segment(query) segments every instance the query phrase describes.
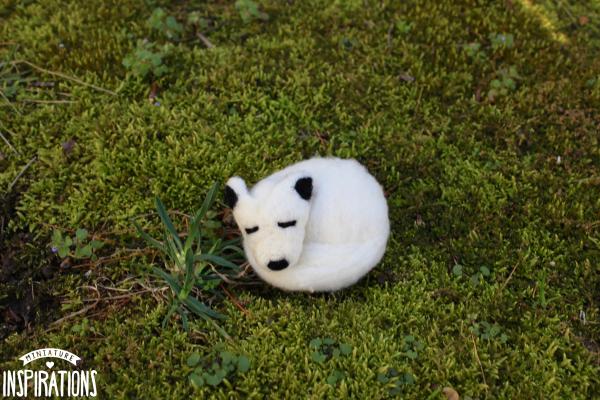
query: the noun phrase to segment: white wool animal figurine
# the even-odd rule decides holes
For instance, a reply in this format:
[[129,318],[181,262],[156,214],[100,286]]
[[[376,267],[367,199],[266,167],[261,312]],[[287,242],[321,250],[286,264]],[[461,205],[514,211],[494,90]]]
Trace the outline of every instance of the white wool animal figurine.
[[225,201],[233,210],[234,217],[243,235],[243,245],[248,260],[258,275],[273,286],[290,291],[335,291],[354,284],[377,264],[384,254],[389,234],[388,208],[382,188],[366,168],[355,160],[334,158],[313,158],[292,165],[260,181],[250,191],[240,177],[229,178],[225,191]]

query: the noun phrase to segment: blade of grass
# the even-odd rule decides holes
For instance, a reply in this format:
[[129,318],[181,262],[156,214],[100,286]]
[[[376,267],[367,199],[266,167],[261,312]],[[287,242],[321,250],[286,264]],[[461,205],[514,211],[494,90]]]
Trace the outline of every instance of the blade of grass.
[[194,285],[195,276],[194,273],[194,259],[192,251],[188,250],[186,253],[186,260],[185,258],[186,268],[185,277],[183,287],[179,295],[180,300],[184,300],[188,296],[192,289]]
[[155,205],[160,218],[163,223],[168,230],[171,234],[180,252],[182,249],[182,244],[177,231],[174,226],[167,212],[165,207],[160,198],[156,197],[155,200]]
[[204,304],[194,297],[189,296],[184,300],[184,304],[192,311],[196,314],[204,318],[211,317],[209,318],[221,319],[219,320],[225,319],[225,316],[213,310]]
[[185,266],[180,258],[181,250],[177,248],[177,246],[174,241],[171,235],[168,234],[168,232],[165,232],[165,240],[167,244],[167,253],[170,259],[172,260],[182,273],[185,272]]
[[[181,301],[196,314],[202,316],[206,315],[210,317],[220,319],[224,319],[223,315],[219,313],[214,311],[194,297],[189,296],[185,299]],[[152,267],[155,274],[164,279],[171,288],[175,294],[181,293],[181,286],[173,276],[158,268]]]
[[236,270],[239,270],[239,266],[228,260],[220,256],[212,254],[202,254],[194,257],[195,261],[207,261],[214,264],[224,267]]
[[180,310],[180,314],[182,319],[182,323],[183,327],[187,334],[188,332],[189,334],[189,327],[188,318],[186,312],[182,310]]
[[212,319],[208,319],[208,320],[221,335],[228,340],[228,341],[233,342],[233,340],[223,328],[219,325]]
[[173,292],[178,293],[179,293],[180,289],[181,288],[179,283],[177,282],[176,278],[159,268],[155,267],[152,268],[152,269],[155,275],[156,275],[161,278],[169,285]]
[[186,240],[185,247],[190,249],[194,241],[197,237],[199,239],[197,247],[200,248],[200,241],[201,237],[200,232],[200,224],[205,215],[212,204],[216,196],[219,186],[219,184],[215,182],[209,190],[206,196],[200,209],[196,213],[194,217],[191,222],[190,229],[190,234]]
[[205,215],[214,201],[219,187],[219,185],[216,181],[209,190],[200,209],[199,209],[194,218],[195,222],[199,223],[200,221]]
[[172,304],[162,322],[162,328],[164,329],[166,325],[166,324],[170,319],[179,306],[179,303],[174,299]]
[[207,253],[215,253],[217,249],[221,247],[221,243],[222,241],[221,239],[217,239],[213,244],[210,249]]
[[222,246],[225,247],[230,246],[234,246],[239,247],[239,246],[241,243],[241,239],[238,237],[233,239],[227,240],[222,242]]
[[184,244],[184,252],[186,252],[191,249],[194,242],[196,238],[200,236],[200,234],[199,227],[192,224],[190,227],[187,237]]
[[223,252],[224,251],[230,250],[238,254],[242,257],[244,258],[245,257],[245,253],[244,252],[241,248],[237,246],[229,245],[230,246],[226,246],[222,247],[221,251]]
[[162,252],[166,253],[166,249],[164,245],[160,242],[152,237],[144,231],[141,227],[136,221],[132,220],[132,222],[137,231],[143,239],[147,242],[152,246],[156,248]]

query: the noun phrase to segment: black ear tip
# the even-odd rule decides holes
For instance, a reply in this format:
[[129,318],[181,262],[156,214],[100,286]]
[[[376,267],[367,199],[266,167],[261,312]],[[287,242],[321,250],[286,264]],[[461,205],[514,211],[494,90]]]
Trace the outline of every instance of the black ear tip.
[[308,200],[311,198],[313,186],[312,183],[312,178],[310,177],[305,177],[298,179],[298,180],[295,185],[295,189],[298,193],[304,200]]
[[238,197],[234,190],[229,186],[225,186],[224,193],[224,201],[227,206],[231,208],[234,208],[238,200]]

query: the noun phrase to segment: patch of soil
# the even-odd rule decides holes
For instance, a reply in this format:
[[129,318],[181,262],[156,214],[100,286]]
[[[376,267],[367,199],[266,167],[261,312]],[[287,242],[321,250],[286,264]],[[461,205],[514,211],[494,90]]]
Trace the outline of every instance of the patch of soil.
[[14,217],[14,207],[18,200],[18,195],[14,193],[0,196],[0,327],[0,340],[4,339],[13,332],[31,329],[35,324],[47,323],[59,305],[58,300],[52,294],[53,277],[59,266],[48,256],[46,246],[42,244],[34,242],[32,235],[23,231],[10,231],[8,227],[8,221]]

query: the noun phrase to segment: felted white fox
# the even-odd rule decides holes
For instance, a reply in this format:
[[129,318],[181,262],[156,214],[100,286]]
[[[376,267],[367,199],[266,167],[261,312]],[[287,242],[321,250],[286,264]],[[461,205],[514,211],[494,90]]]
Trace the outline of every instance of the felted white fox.
[[242,233],[244,249],[249,262],[260,277],[272,285],[288,291],[335,291],[354,284],[377,264],[384,254],[389,234],[388,208],[381,186],[367,170],[355,160],[334,158],[313,158],[292,165],[260,181],[250,191],[241,177],[233,177],[229,179],[225,188],[225,202],[233,211],[234,217]]

